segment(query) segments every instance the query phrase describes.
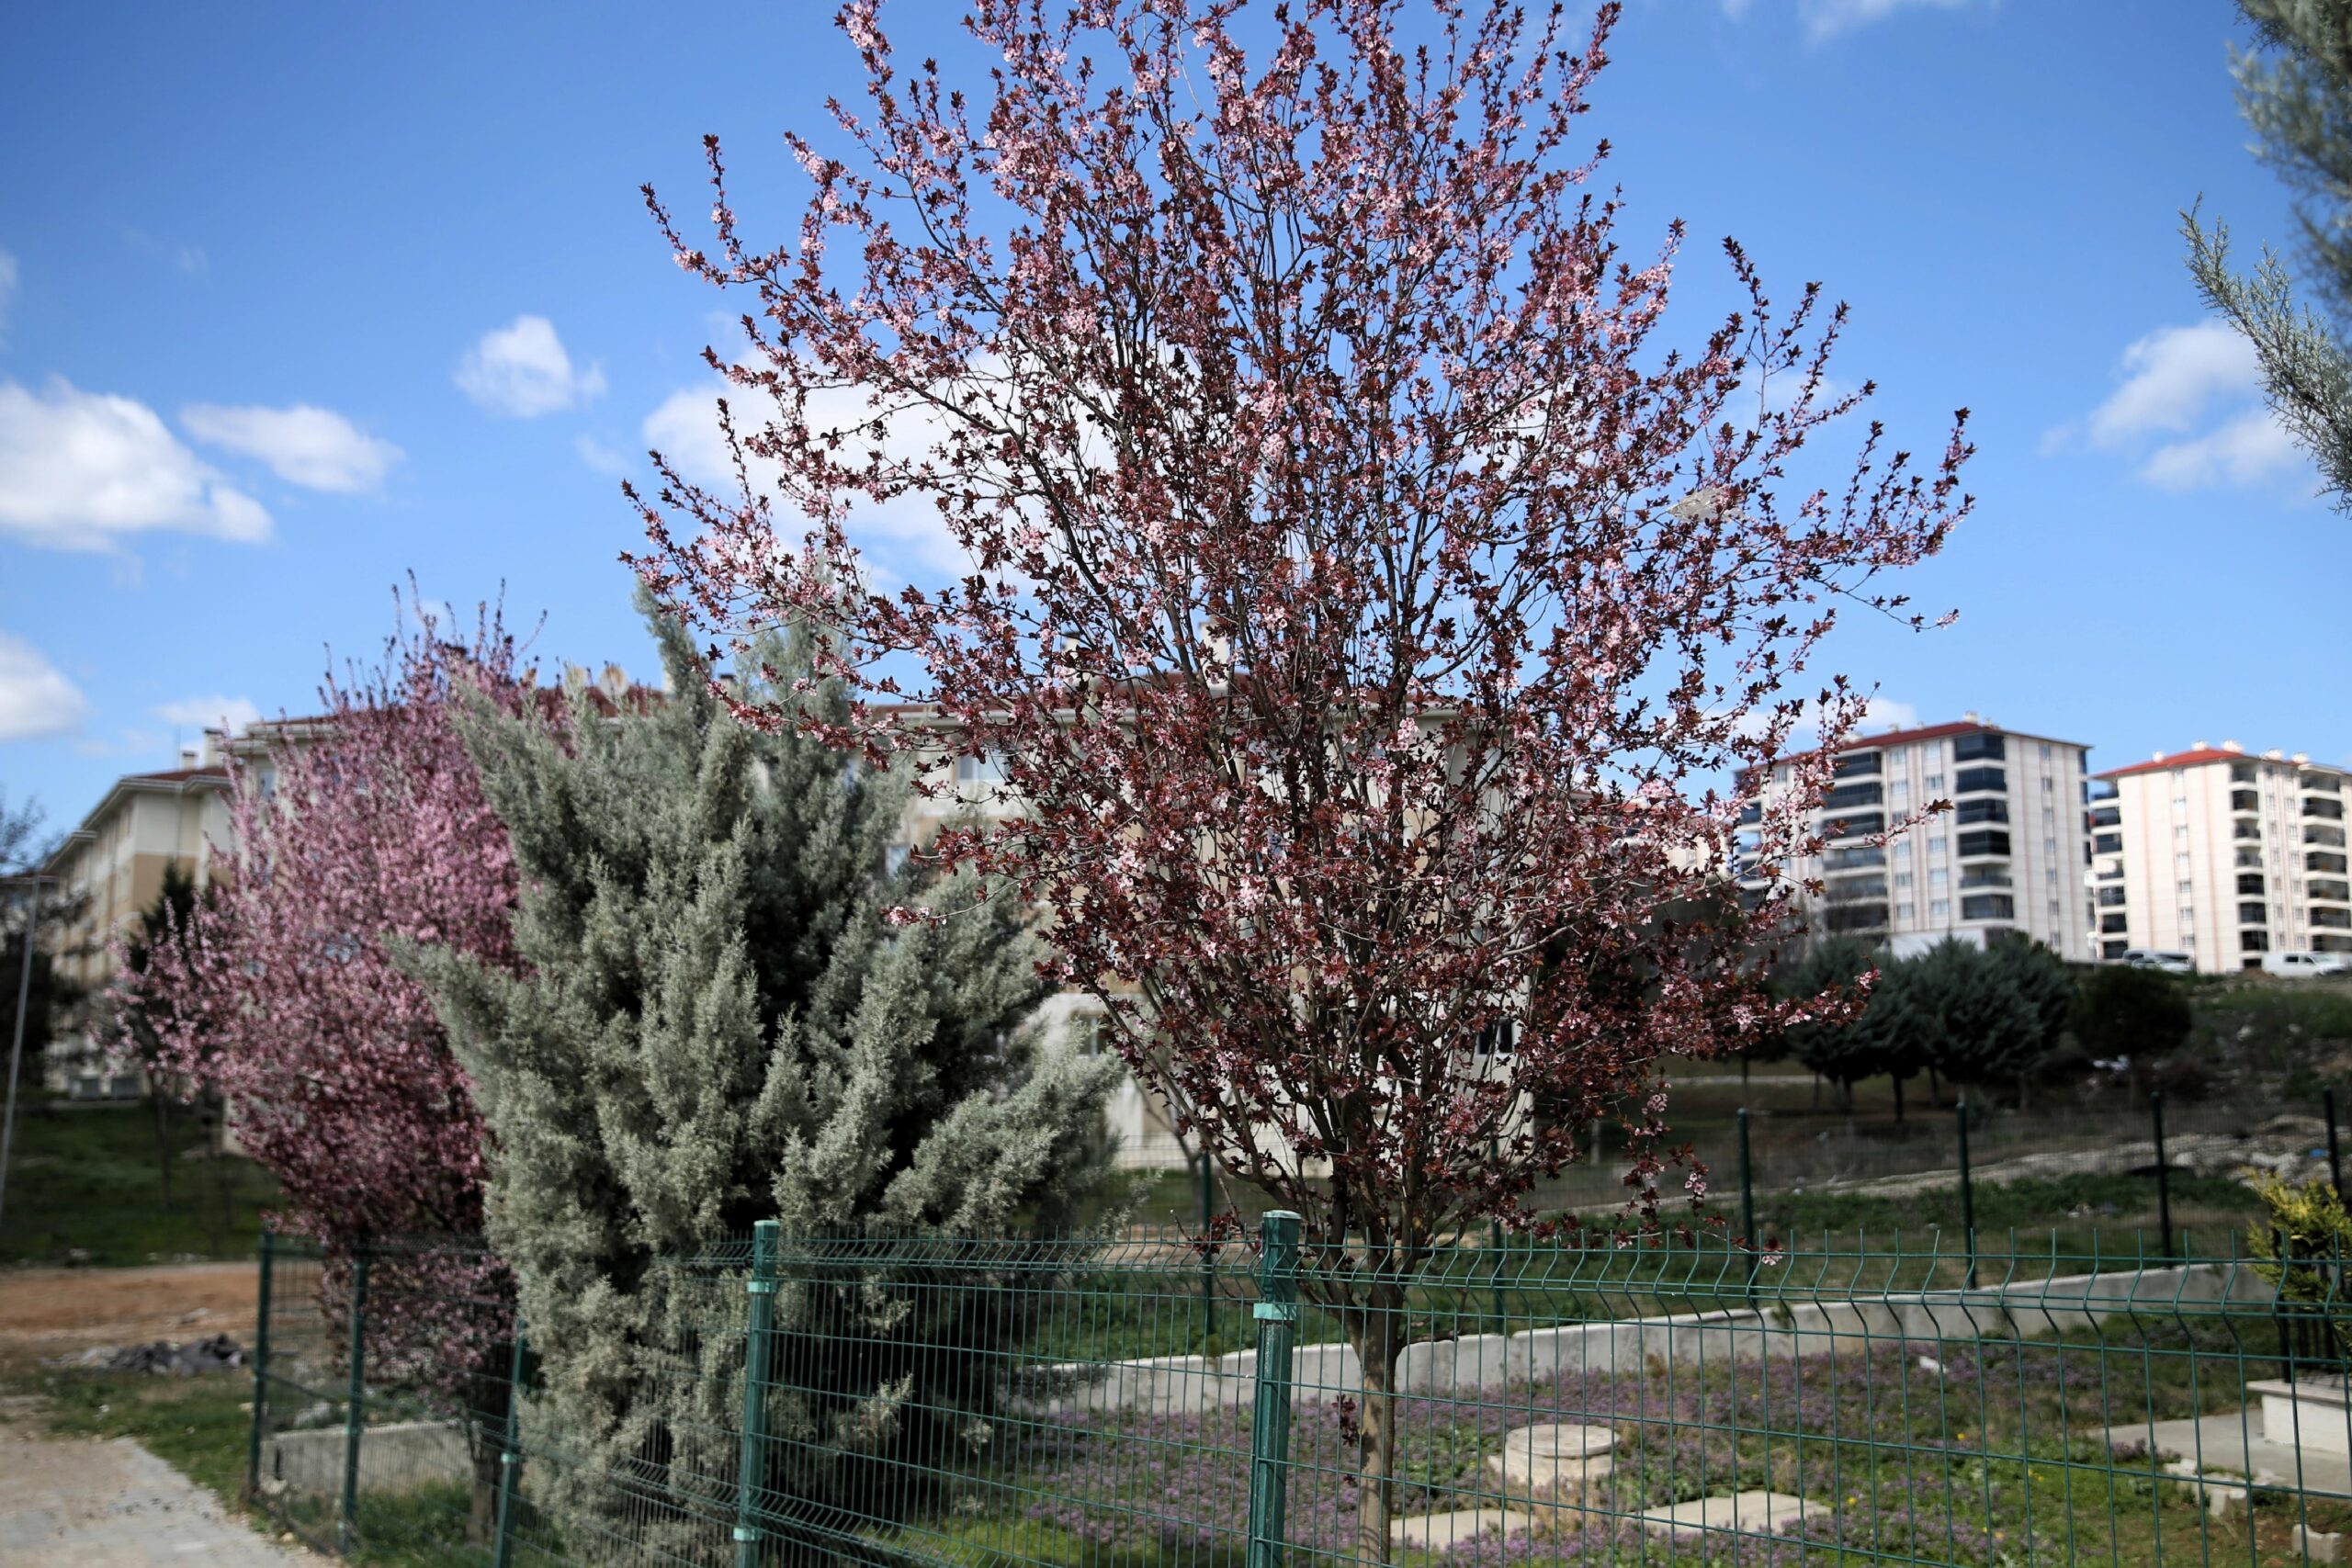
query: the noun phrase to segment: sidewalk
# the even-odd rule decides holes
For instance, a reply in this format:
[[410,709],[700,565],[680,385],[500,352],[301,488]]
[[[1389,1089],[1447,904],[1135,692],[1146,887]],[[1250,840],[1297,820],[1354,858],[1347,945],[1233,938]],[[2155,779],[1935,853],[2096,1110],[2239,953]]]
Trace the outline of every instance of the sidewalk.
[[225,1517],[216,1500],[129,1438],[40,1441],[18,1427],[0,1425],[0,1568],[147,1568],[155,1564],[200,1564],[207,1568],[287,1568],[323,1562],[305,1550],[274,1544],[249,1526]]

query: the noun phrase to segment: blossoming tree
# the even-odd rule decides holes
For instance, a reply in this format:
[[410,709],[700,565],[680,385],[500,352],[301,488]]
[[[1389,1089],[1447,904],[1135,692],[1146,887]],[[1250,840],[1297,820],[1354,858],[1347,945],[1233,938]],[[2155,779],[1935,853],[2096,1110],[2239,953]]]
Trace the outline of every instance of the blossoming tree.
[[220,863],[213,892],[122,972],[119,1015],[142,1057],[224,1100],[235,1136],[285,1189],[283,1224],[317,1243],[331,1258],[327,1306],[340,1312],[344,1267],[356,1245],[422,1235],[458,1241],[458,1247],[387,1251],[371,1276],[369,1360],[441,1383],[475,1417],[478,1526],[495,1490],[495,1442],[511,1290],[494,1258],[472,1258],[463,1244],[482,1234],[484,1127],[426,992],[390,959],[388,938],[445,943],[506,968],[516,964],[508,919],[517,893],[511,850],[451,720],[452,688],[472,683],[511,706],[523,704],[514,640],[487,609],[469,640],[450,644],[414,617],[387,645],[384,663],[322,687],[323,715],[281,730],[282,742],[256,763],[239,766],[229,808],[235,852]]
[[[1667,1162],[1657,1063],[1756,1041],[1805,1004],[1764,998],[1744,953],[1789,918],[1791,889],[1729,900],[1725,853],[1751,805],[1762,865],[1817,845],[1804,826],[1860,694],[1813,667],[1841,601],[1918,623],[1883,576],[1934,552],[1962,513],[1961,423],[1922,468],[1858,418],[1831,484],[1794,484],[1803,448],[1871,393],[1835,391],[1826,370],[1845,314],[1810,287],[1782,313],[1736,244],[1724,247],[1747,304],[1679,352],[1659,342],[1679,226],[1649,256],[1620,251],[1618,199],[1586,188],[1600,158],[1571,148],[1617,9],[1580,40],[1507,3],[1437,0],[1418,44],[1387,0],[1307,0],[1258,18],[1235,4],[1085,0],[1057,19],[1026,0],[976,0],[968,26],[997,62],[978,101],[893,53],[876,0],[852,0],[840,17],[865,66],[865,103],[793,147],[810,186],[797,231],[773,250],[746,237],[713,139],[714,238],[696,245],[646,192],[683,268],[755,299],[741,363],[711,359],[763,414],[725,417],[742,483],[701,487],[669,467],[643,510],[646,581],[721,637],[799,616],[834,630],[825,665],[861,698],[828,732],[876,756],[941,742],[1000,759],[1012,813],[942,834],[937,854],[1053,911],[1054,978],[1102,997],[1131,1066],[1226,1167],[1306,1215],[1308,1288],[1337,1314],[1363,1364],[1361,1550],[1385,1558],[1404,1278],[1477,1216],[1525,1226],[1530,1190],[1575,1157],[1580,1121],[1635,1105],[1629,1201],[1654,1212]],[[930,508],[970,563],[948,586],[885,588],[853,541],[871,508]],[[1768,761],[1803,719],[1823,742],[1767,800]],[[737,698],[756,722],[795,720]]]

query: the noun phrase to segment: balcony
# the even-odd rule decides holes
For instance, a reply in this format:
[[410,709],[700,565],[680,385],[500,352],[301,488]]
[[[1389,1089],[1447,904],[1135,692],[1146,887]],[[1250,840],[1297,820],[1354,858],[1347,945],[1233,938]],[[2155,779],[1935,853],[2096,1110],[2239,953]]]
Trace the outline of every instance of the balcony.
[[2352,902],[2352,884],[2346,880],[2312,880],[2306,885],[2305,895],[2309,900],[2338,903]]
[[1967,919],[2014,919],[2014,899],[2007,894],[1983,894],[1963,897],[1961,901],[1962,918]]
[[2109,805],[2093,807],[2087,814],[2087,824],[2092,829],[2120,828],[2120,806]]
[[1880,773],[1882,766],[1882,752],[1872,751],[1850,753],[1839,757],[1833,765],[1833,776],[1838,779],[1874,776]]
[[2011,852],[2010,835],[2005,829],[1986,829],[1960,833],[1957,840],[1957,853],[1963,858],[1984,856],[2007,856]]
[[2298,779],[2298,789],[2307,794],[2317,794],[2334,796],[2342,794],[2342,780],[2338,775],[2320,773],[2305,773]]
[[2238,840],[2258,840],[2261,836],[2261,829],[2258,821],[2249,820],[2239,820],[2233,823],[2233,839]]
[[2352,909],[2313,908],[2308,912],[2308,923],[2313,928],[2352,931]]
[[1886,851],[1881,846],[1858,847],[1828,850],[1825,855],[1825,870],[1831,874],[1860,869],[1882,867],[1886,863]]
[[2259,793],[2252,788],[2232,790],[2230,808],[2233,813],[2255,813],[2259,811]]
[[2240,924],[2245,926],[2267,926],[2267,909],[2265,904],[2249,902],[2237,905],[2237,919]]
[[1821,920],[1824,929],[1838,934],[1853,934],[1885,931],[1888,925],[1888,907],[1883,901],[1872,903],[1833,904],[1823,909]]
[[2259,873],[2239,874],[2236,878],[2236,892],[2242,896],[2262,897],[2266,891],[2265,877]]
[[2006,757],[2005,739],[2001,734],[1979,732],[1959,736],[1953,742],[1953,757],[1959,762],[1984,761],[2004,761]]
[[2352,868],[2346,854],[2313,852],[2305,853],[2304,863],[2307,872],[2343,874]]
[[1963,868],[1959,884],[1962,888],[1996,887],[2007,888],[2014,886],[2012,877],[2005,866],[1992,865],[1980,865]]
[[2097,889],[2095,896],[2096,905],[2100,908],[2119,908],[2124,905],[2126,898],[2126,890],[2120,886],[2109,886]]
[[2307,796],[2302,800],[2301,814],[2306,819],[2317,819],[2326,821],[2343,821],[2345,815],[2345,807],[2341,800],[2320,796]]
[[2302,829],[2301,840],[2304,844],[2335,848],[2346,848],[2346,836],[2345,829],[2311,825],[2307,825]]
[[1883,905],[1887,896],[1887,879],[1883,874],[1867,874],[1842,878],[1827,884],[1825,890],[1825,900],[1834,906],[1872,901]]
[[2102,935],[2123,933],[2127,929],[2127,917],[2121,912],[2111,912],[2099,916],[2098,930]]
[[1963,795],[1974,793],[2004,793],[2007,789],[2005,768],[1996,766],[1979,766],[1959,769],[1955,776],[1955,795]]
[[2087,804],[2118,799],[2118,786],[2111,781],[2092,780],[2085,783],[2085,799]]
[[1874,835],[1883,830],[1884,817],[1883,812],[1849,813],[1826,821],[1822,826],[1823,837],[1831,840]]

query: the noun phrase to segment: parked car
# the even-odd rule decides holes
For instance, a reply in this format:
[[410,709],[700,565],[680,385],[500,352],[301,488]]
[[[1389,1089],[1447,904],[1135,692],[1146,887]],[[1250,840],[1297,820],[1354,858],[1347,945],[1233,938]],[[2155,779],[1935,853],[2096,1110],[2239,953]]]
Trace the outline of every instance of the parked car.
[[2177,951],[2132,949],[2125,952],[2118,961],[2126,965],[2157,970],[2167,974],[2185,975],[2194,974],[2194,962],[2187,953]]
[[2285,977],[2309,977],[2352,974],[2352,955],[2294,951],[2278,951],[2264,953],[2261,962],[2262,973]]

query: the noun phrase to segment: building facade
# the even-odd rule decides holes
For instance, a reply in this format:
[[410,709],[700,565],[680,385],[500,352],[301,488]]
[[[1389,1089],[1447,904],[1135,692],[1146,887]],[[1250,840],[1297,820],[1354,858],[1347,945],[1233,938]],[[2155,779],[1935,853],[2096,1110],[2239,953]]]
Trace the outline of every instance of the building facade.
[[[43,931],[43,942],[54,943],[56,972],[94,998],[106,988],[115,972],[115,945],[159,899],[167,870],[176,870],[202,887],[230,835],[228,807],[229,775],[209,739],[204,751],[185,753],[181,769],[123,776],[51,853],[41,871],[55,881],[67,918]],[[137,1096],[145,1088],[136,1074],[108,1074],[103,1051],[88,1038],[85,1024],[62,1031],[52,1045],[45,1075],[51,1091],[80,1100]]]
[[[2007,730],[1972,713],[1961,721],[1855,739],[1837,753],[1834,784],[1815,818],[1831,839],[1824,853],[1787,866],[1787,878],[1823,888],[1807,901],[1807,925],[1816,933],[1851,936],[1905,953],[1950,938],[1983,944],[2021,933],[2075,963],[2092,957],[2086,871],[2089,860],[2087,748],[2079,743]],[[1737,841],[1742,882],[1753,889],[1764,886],[1756,854],[1753,808]],[[1952,806],[1882,844],[1872,840],[1895,823],[1939,799]],[[1788,785],[1794,758],[1775,763],[1773,785]]]
[[2098,955],[2112,959],[2133,948],[2184,952],[2202,972],[2223,973],[2259,966],[2267,951],[2352,952],[2352,879],[2347,878],[2346,807],[2352,799],[2352,773],[2275,750],[2252,755],[2233,740],[2213,747],[2199,739],[2188,750],[2098,774],[2090,807]]

